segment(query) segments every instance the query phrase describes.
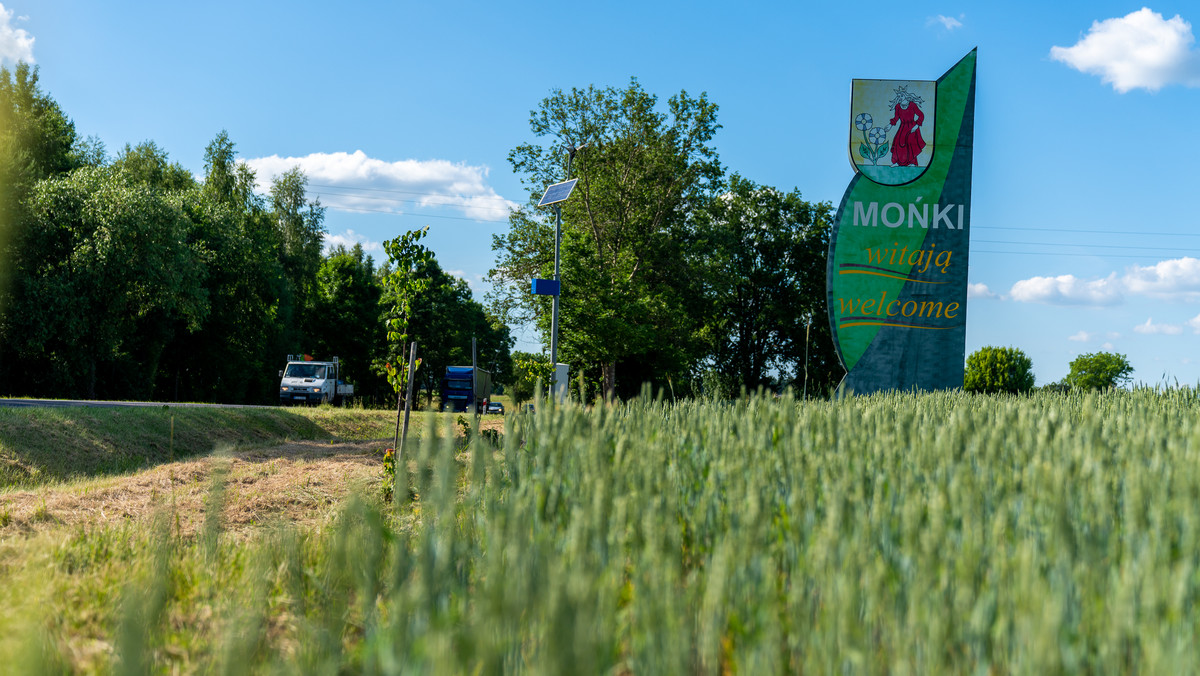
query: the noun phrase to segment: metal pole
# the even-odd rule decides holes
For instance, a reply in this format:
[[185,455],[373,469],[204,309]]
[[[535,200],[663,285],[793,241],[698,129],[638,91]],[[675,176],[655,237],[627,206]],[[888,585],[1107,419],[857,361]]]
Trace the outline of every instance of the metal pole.
[[[560,295],[562,290],[560,272],[560,251],[562,226],[561,205],[555,204],[556,225],[554,257],[554,278],[558,286],[558,293],[553,297],[552,308],[551,364],[553,369],[557,369],[558,323],[560,303]],[[573,158],[577,148],[570,144],[567,150],[568,154],[565,180],[570,180]]]
[[478,371],[476,347],[476,338],[472,337],[472,386],[471,403],[474,414],[475,426],[478,429],[478,424],[479,414],[477,398],[478,390],[478,378],[477,373]]
[[560,254],[561,228],[562,222],[560,205],[554,205],[556,221],[554,260],[554,278],[559,288],[552,300],[552,325],[551,348],[551,360],[552,366],[556,366],[557,362],[558,334],[558,324],[561,288],[560,273]]

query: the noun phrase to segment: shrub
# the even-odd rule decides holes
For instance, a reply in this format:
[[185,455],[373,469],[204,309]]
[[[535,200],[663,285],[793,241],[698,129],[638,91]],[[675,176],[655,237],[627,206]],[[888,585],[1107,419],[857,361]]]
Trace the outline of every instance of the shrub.
[[1132,379],[1133,369],[1125,355],[1105,352],[1098,352],[1078,356],[1070,364],[1070,371],[1065,380],[1072,387],[1087,389],[1109,389],[1128,384]]
[[964,380],[964,390],[985,393],[1021,393],[1030,391],[1034,384],[1031,360],[1019,349],[1011,347],[1004,348],[988,346],[973,353],[967,358]]

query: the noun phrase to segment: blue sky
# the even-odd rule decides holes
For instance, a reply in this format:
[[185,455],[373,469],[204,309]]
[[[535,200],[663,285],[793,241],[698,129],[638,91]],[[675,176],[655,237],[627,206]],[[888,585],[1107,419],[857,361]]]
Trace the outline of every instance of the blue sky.
[[[379,258],[378,243],[407,229],[430,225],[429,242],[444,267],[465,278],[480,295],[492,258],[491,235],[505,230],[504,212],[527,195],[506,161],[509,150],[529,139],[528,114],[554,87],[624,86],[632,75],[663,101],[677,91],[705,92],[720,108],[716,146],[726,167],[760,183],[801,191],[808,200],[838,203],[853,172],[845,150],[851,78],[936,79],[972,48],[979,48],[967,350],[994,345],[1021,347],[1032,359],[1039,385],[1059,379],[1077,354],[1109,349],[1129,356],[1141,383],[1200,383],[1200,220],[1194,200],[1200,180],[1200,50],[1193,25],[1200,17],[1196,3],[1037,2],[859,3],[319,3],[311,2],[99,3],[80,0],[3,0],[0,12],[0,63],[29,59],[41,67],[42,85],[63,107],[83,136],[96,135],[113,154],[125,144],[152,140],[188,169],[202,174],[204,146],[223,128],[264,181],[298,163],[326,206],[329,241],[360,241]],[[518,327],[519,348],[538,350],[537,333]]]

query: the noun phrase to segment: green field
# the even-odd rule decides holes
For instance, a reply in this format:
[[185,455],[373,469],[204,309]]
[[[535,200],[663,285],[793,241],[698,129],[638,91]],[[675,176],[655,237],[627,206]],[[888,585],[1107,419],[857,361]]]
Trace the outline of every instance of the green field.
[[[427,419],[399,478],[397,506],[381,504],[375,487],[363,486],[322,526],[265,526],[245,536],[210,518],[194,536],[179,535],[167,507],[146,527],[82,527],[6,537],[0,542],[0,662],[37,673],[66,669],[121,673],[180,673],[888,674],[1200,673],[1200,613],[1200,395],[1186,390],[992,397],[961,394],[894,395],[821,402],[753,398],[731,403],[666,403],[650,400],[592,408],[539,406],[537,415],[510,416],[498,449],[479,441],[465,449],[443,430],[447,417]],[[209,511],[239,489],[215,470],[208,489]]]

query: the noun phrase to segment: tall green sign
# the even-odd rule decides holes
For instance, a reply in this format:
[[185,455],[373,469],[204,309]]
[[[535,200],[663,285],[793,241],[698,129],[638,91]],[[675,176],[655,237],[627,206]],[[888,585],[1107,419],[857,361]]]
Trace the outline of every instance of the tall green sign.
[[847,371],[842,387],[857,393],[894,390],[958,388],[963,385],[976,59],[974,50],[936,81],[854,80],[852,86],[849,150],[856,172],[839,206],[828,257],[827,286],[829,317],[839,357]]

